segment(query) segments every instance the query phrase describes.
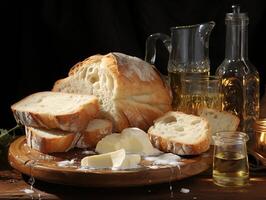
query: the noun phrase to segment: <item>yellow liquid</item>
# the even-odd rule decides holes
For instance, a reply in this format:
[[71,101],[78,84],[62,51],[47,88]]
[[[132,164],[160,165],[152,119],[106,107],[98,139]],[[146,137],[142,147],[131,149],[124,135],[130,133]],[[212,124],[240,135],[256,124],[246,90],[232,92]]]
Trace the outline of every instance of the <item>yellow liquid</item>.
[[211,108],[219,110],[221,110],[222,100],[222,95],[219,93],[205,93],[207,94],[195,95],[185,95],[181,94],[180,98],[181,102],[179,106],[179,110],[188,114],[195,114],[197,115],[199,109],[203,108],[204,107]]
[[249,180],[249,170],[248,161],[244,154],[232,152],[221,152],[223,153],[219,153],[214,156],[213,167],[213,178],[214,182],[218,185],[225,186],[242,186],[247,184]]
[[255,120],[259,118],[259,93],[257,92],[259,87],[259,77],[251,76],[247,79],[243,80],[243,78],[233,77],[223,77],[222,82],[222,90],[224,94],[223,103],[223,110],[232,112],[239,117],[240,121],[239,129],[244,132],[253,132],[253,124]]
[[179,106],[181,102],[181,92],[182,94],[181,87],[181,81],[182,77],[189,76],[199,77],[208,75],[209,73],[208,71],[200,72],[178,72],[174,71],[176,72],[169,72],[168,75],[169,76],[171,91],[172,89],[173,99],[172,106],[174,110],[179,110]]

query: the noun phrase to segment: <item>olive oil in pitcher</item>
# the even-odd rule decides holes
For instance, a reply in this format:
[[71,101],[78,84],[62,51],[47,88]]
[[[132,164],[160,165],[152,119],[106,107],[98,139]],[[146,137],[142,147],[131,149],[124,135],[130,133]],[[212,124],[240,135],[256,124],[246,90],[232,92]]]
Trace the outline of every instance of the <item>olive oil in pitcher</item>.
[[[192,77],[199,78],[205,76],[207,76],[209,73],[209,69],[207,66],[206,69],[204,72],[187,72],[169,71],[168,74],[170,82],[170,86],[172,91],[173,99],[172,105],[174,109],[182,110],[183,111],[184,110],[182,105],[184,105],[188,103],[195,105],[197,104],[197,99],[200,98],[205,98],[202,96],[203,97],[198,97],[190,95],[186,95],[188,96],[182,94],[182,89],[181,84],[182,86],[181,80],[185,77],[189,77],[194,76]],[[174,67],[170,67],[168,68],[172,68]],[[181,100],[182,98],[182,102]]]
[[173,96],[173,101],[172,105],[174,110],[178,109],[181,101],[181,80],[184,75],[192,74],[195,76],[209,75],[210,68],[209,59],[209,39],[211,32],[215,25],[215,22],[211,21],[206,23],[183,26],[179,26],[171,27],[171,37],[165,34],[161,33],[156,33],[149,36],[146,41],[146,45],[145,60],[153,64],[155,63],[156,55],[156,42],[158,39],[162,41],[169,53],[169,58],[167,67],[170,85],[172,90]]
[[[172,90],[176,98],[173,99],[179,98],[179,102],[175,101],[174,103],[179,111],[189,114],[193,114],[197,115],[200,110],[205,107],[214,109],[221,110],[222,97],[221,88],[221,82],[219,77],[215,76],[208,76],[208,72],[198,73],[182,73],[177,79],[170,74],[171,82],[175,80],[179,80],[173,83]],[[180,83],[181,87],[178,87]]]

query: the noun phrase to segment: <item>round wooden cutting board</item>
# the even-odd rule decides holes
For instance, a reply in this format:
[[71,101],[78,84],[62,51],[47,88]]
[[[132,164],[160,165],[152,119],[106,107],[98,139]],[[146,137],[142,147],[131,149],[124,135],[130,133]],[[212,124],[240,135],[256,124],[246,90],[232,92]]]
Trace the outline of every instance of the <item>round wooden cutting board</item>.
[[[158,165],[152,165],[151,161],[142,160],[140,168],[137,168],[128,170],[94,169],[84,169],[80,168],[80,160],[86,156],[84,150],[80,149],[74,149],[66,153],[43,154],[35,150],[30,149],[26,144],[25,136],[22,136],[12,143],[9,149],[9,162],[12,167],[27,175],[32,176],[37,179],[48,182],[53,183],[78,186],[95,187],[117,187],[140,186],[179,180],[198,174],[209,168],[212,162],[212,156],[210,152],[207,152],[195,157],[185,158],[181,160],[182,164],[180,166]],[[66,160],[72,160],[71,164],[62,166],[59,163]]]

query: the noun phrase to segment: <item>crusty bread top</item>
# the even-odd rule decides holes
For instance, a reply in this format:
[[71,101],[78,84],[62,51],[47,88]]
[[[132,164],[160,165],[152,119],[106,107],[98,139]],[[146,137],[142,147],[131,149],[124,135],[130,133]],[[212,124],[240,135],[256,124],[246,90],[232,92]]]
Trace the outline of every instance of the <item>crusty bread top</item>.
[[92,56],[76,65],[71,69],[67,78],[57,81],[53,87],[53,91],[85,94],[91,94],[98,97],[101,109],[101,117],[106,118],[112,121],[114,126],[114,131],[119,132],[128,127],[138,127],[146,131],[152,124],[153,120],[161,116],[166,112],[171,110],[171,103],[172,99],[170,91],[152,65],[138,58],[119,53],[110,53],[104,56],[100,55]]
[[195,144],[199,142],[201,140],[205,138],[209,138],[208,127],[208,122],[204,119],[198,116],[185,114],[181,112],[172,112],[174,111],[166,113],[166,114],[155,121],[154,126],[151,127],[148,132],[153,134],[154,135],[158,135],[165,138],[169,139],[170,141],[177,142],[185,144]]

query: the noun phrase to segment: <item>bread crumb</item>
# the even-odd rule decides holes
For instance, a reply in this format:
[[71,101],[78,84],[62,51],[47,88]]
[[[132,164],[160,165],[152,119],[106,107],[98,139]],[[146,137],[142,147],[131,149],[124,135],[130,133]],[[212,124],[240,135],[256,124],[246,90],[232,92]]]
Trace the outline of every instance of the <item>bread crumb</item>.
[[22,189],[24,190],[19,190],[28,194],[30,194],[34,193],[34,191],[30,189]]
[[154,165],[150,165],[152,166],[148,166],[148,168],[153,169],[159,169],[161,167]]
[[153,162],[153,165],[164,165],[179,166],[181,162],[181,157],[177,155],[170,153],[165,153],[159,156],[149,156],[144,158],[145,160]]
[[189,193],[190,191],[190,189],[185,188],[181,188],[180,192],[183,193]]
[[58,162],[57,163],[58,166],[60,167],[64,167],[73,166],[74,162],[75,164],[75,159],[71,159],[73,160],[65,160]]
[[81,154],[89,155],[93,155],[97,154],[93,151],[85,150],[81,152],[83,153]]

